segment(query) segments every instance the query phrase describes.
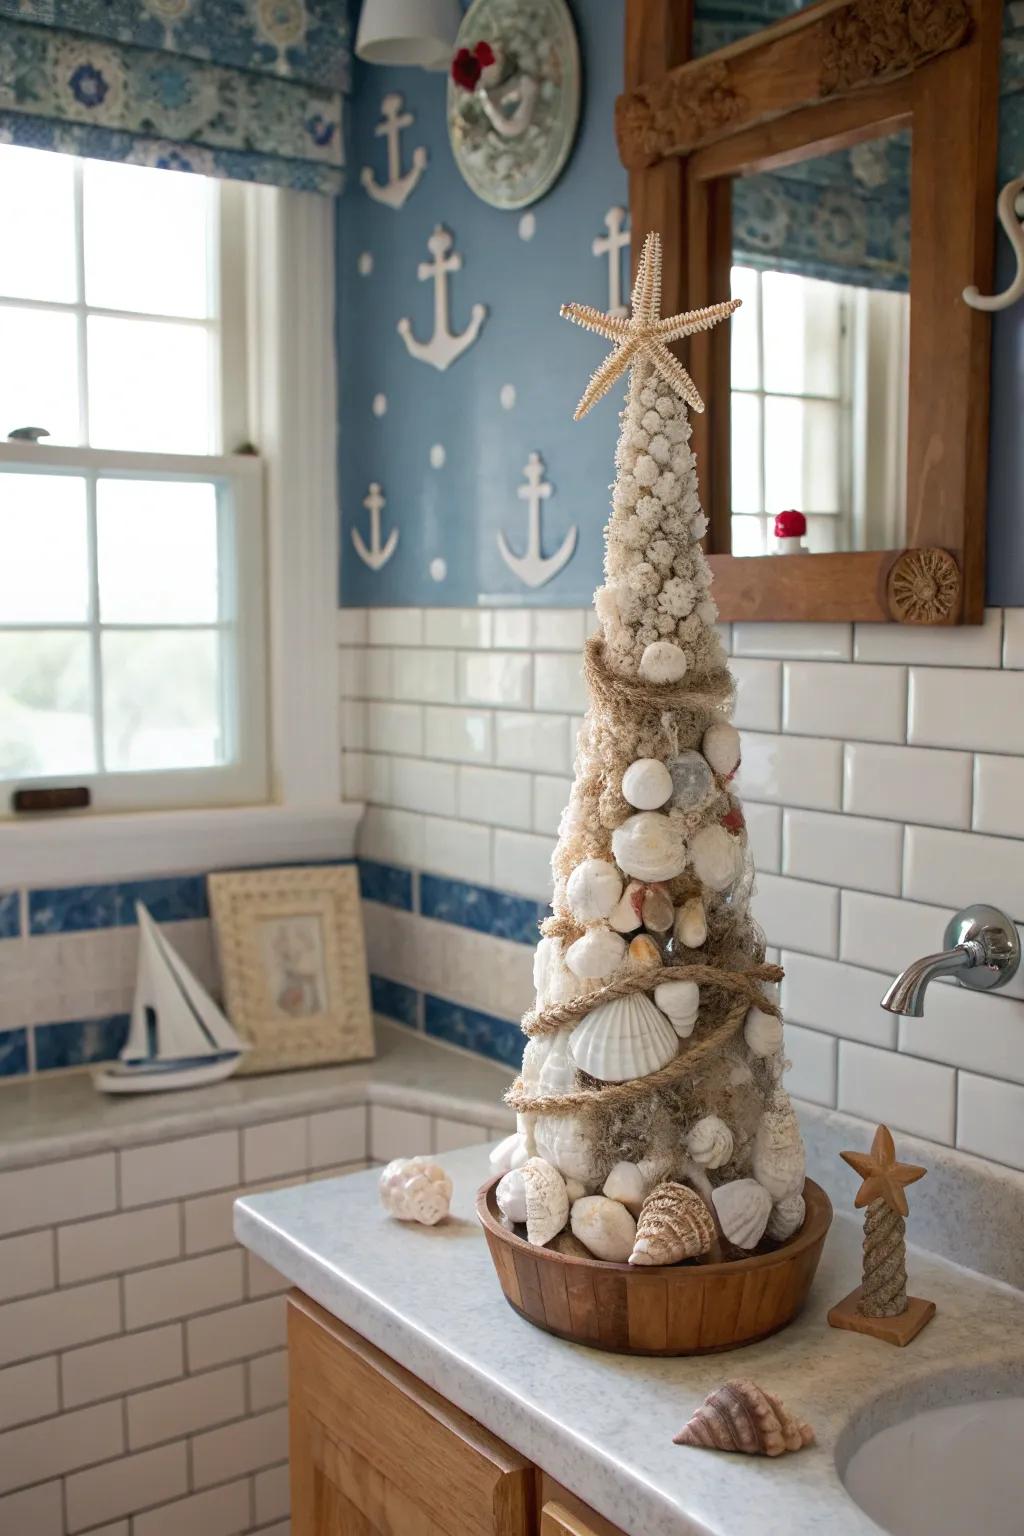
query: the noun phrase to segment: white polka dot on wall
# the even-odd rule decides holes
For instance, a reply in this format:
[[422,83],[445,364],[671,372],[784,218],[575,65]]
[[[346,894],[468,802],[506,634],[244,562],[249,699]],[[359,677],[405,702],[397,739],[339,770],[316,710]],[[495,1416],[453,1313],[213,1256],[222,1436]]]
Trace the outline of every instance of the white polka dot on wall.
[[429,573],[432,579],[436,582],[442,582],[447,577],[447,563],[442,557],[436,557],[430,562]]
[[357,269],[360,275],[365,277],[371,275],[374,269],[374,258],[371,252],[365,251],[359,255],[357,263]]
[[440,444],[434,444],[430,450],[429,458],[431,466],[437,469],[441,469],[444,465],[446,461],[446,452],[444,446]]
[[501,407],[506,410],[512,410],[516,404],[516,389],[513,384],[507,383],[501,387],[499,396]]
[[386,414],[388,407],[388,401],[386,395],[382,393],[379,393],[374,396],[372,403],[372,410],[374,415],[379,418]]
[[526,212],[521,217],[518,224],[518,230],[519,238],[524,241],[528,241],[532,239],[536,231],[536,216],[531,212]]

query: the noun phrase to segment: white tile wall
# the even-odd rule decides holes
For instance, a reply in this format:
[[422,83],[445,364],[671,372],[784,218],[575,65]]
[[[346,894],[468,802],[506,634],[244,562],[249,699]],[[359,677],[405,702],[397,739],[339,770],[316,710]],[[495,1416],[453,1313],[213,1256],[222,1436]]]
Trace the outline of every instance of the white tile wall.
[[[759,871],[755,910],[771,946],[783,946],[793,1092],[823,1103],[1024,1167],[1024,1018],[1018,1023],[1024,976],[1002,996],[971,995],[947,983],[932,989],[924,1020],[898,1022],[878,1006],[888,980],[911,959],[940,948],[945,924],[957,906],[981,899],[1003,904],[1024,923],[1024,610],[989,610],[981,627],[928,631],[888,626],[734,624],[722,627],[738,683],[736,719],[743,733],[743,763],[737,782]],[[395,657],[419,645],[455,652],[455,690],[472,677],[478,708],[466,708],[465,692],[423,706],[425,755],[455,771],[455,800],[408,799],[419,758],[409,740],[362,764],[369,811],[363,849],[369,856],[417,868],[442,868],[476,883],[540,899],[550,894],[549,857],[571,776],[575,734],[585,701],[579,690],[580,646],[594,619],[584,610],[497,611],[455,610],[449,614],[373,611],[346,617],[338,643],[366,650],[363,663],[346,655],[341,684],[350,704],[394,703]],[[445,975],[459,974],[460,1001],[513,1019],[530,990],[527,947],[456,930],[440,944],[430,921],[390,913],[371,920],[373,956],[396,981],[442,991]],[[479,834],[471,846],[456,835],[470,823]],[[201,1229],[204,1213],[198,1201],[191,1226]],[[395,794],[392,769],[406,758]],[[374,652],[387,650],[390,661],[375,666]],[[362,743],[344,740],[355,756]]]

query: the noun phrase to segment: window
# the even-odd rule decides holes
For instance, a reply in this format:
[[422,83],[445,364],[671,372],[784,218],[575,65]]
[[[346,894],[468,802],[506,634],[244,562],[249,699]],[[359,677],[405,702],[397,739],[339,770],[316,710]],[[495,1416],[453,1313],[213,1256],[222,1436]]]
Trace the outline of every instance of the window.
[[88,783],[94,806],[106,810],[260,800],[266,793],[260,462],[225,452],[244,442],[246,413],[243,189],[201,177],[0,145],[0,199],[5,235],[0,245],[0,791],[0,814],[13,788],[34,783]]

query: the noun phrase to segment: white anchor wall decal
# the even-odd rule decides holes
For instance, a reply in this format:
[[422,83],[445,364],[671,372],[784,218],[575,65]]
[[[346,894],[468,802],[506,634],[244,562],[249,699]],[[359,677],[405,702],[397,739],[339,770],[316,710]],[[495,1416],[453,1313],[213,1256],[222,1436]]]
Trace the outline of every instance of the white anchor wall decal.
[[630,230],[623,225],[627,215],[622,207],[612,207],[605,215],[604,222],[608,232],[607,236],[595,238],[592,243],[592,252],[595,257],[608,256],[608,314],[624,316],[627,312],[622,295],[620,252],[629,246],[631,237]]
[[551,580],[568,562],[574,553],[577,537],[577,526],[572,525],[559,549],[546,559],[541,552],[541,502],[551,496],[554,487],[544,480],[544,463],[538,452],[531,452],[523,471],[526,484],[519,487],[517,495],[528,503],[528,528],[526,549],[522,557],[513,554],[502,531],[497,532],[497,540],[502,558],[515,575],[528,587],[536,588]]
[[414,123],[413,113],[402,111],[403,97],[398,93],[390,93],[383,98],[381,104],[381,119],[375,128],[375,135],[386,139],[388,181],[382,184],[377,182],[370,166],[361,169],[361,183],[371,198],[396,210],[401,208],[419,181],[428,163],[428,150],[421,146],[414,148],[410,170],[402,176],[400,138],[403,130]]
[[397,328],[411,356],[442,371],[446,369],[476,340],[487,314],[487,307],[479,302],[472,306],[470,325],[461,334],[455,335],[450,331],[448,296],[448,275],[462,268],[462,257],[452,251],[453,235],[439,224],[426,242],[434,260],[418,264],[417,275],[420,281],[434,280],[434,330],[429,342],[421,343],[413,336],[411,319],[405,316],[398,321]]
[[393,528],[384,544],[381,544],[381,512],[386,504],[379,483],[374,482],[369,485],[368,493],[363,502],[370,514],[370,544],[368,548],[355,526],[351,531],[352,540],[357,553],[367,566],[377,572],[393,555],[399,539],[399,528]]

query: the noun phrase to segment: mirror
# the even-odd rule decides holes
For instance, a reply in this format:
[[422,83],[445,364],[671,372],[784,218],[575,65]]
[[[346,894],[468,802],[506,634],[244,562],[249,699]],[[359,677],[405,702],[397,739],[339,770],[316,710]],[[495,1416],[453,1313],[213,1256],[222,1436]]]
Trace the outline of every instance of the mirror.
[[796,510],[806,518],[801,547],[815,553],[893,549],[905,545],[910,303],[910,132],[901,131],[732,180],[731,292],[744,303],[731,322],[731,553],[740,556],[792,553],[800,549],[792,518],[776,527],[776,514]]

